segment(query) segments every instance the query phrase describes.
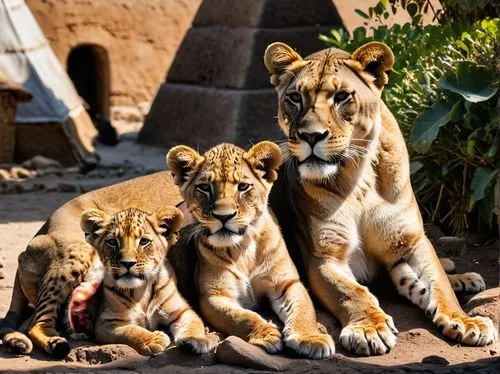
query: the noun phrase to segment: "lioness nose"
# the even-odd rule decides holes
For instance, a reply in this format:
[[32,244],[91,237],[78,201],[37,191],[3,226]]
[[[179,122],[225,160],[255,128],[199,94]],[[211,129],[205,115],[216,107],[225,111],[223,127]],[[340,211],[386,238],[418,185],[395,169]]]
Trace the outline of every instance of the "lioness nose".
[[129,269],[134,266],[136,263],[136,261],[120,261],[120,262],[123,266],[127,268],[127,270],[131,270]]
[[231,213],[233,214],[223,215],[218,215],[214,213],[212,214],[213,216],[214,217],[219,220],[224,224],[225,223],[231,219],[236,216],[236,212]]
[[309,133],[305,132],[298,132],[298,137],[303,140],[307,142],[311,147],[313,147],[320,141],[324,139],[328,136],[328,130],[322,133],[318,132]]

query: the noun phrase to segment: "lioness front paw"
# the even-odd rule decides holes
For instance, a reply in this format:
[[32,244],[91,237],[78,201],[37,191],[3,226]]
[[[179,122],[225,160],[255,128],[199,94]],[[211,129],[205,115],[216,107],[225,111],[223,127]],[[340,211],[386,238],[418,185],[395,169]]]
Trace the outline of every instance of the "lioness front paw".
[[3,345],[7,347],[12,353],[26,355],[32,352],[33,345],[30,339],[25,335],[17,331],[12,331],[7,333],[6,333],[2,339]]
[[305,334],[293,333],[285,337],[284,341],[286,346],[301,355],[315,359],[322,359],[330,357],[335,353],[335,346],[332,338],[330,335],[321,333],[313,334]]
[[396,339],[395,335],[398,331],[395,327],[391,317],[382,312],[377,312],[364,319],[350,324],[343,328],[340,337],[341,343],[345,349],[358,355],[370,356],[371,355],[381,355],[389,352],[396,345]]
[[200,354],[207,353],[212,347],[209,340],[206,336],[201,336],[197,337],[193,336],[183,336],[176,339],[175,344],[188,346],[195,353]]
[[458,292],[477,293],[485,290],[486,286],[485,282],[481,275],[477,273],[473,272],[458,274],[451,274],[447,275],[450,282],[454,291]]
[[281,339],[281,333],[278,329],[276,325],[271,323],[267,324],[263,324],[253,331],[248,342],[261,348],[265,350],[269,353],[276,353],[282,350],[283,346]]
[[498,337],[498,332],[490,318],[479,316],[471,317],[462,312],[455,312],[450,315],[444,312],[436,311],[433,321],[438,327],[442,329],[442,333],[449,338],[460,342],[467,345],[478,346],[483,346],[494,342]]
[[142,341],[142,345],[137,349],[140,354],[145,355],[155,355],[164,351],[170,344],[170,339],[167,334],[161,331],[155,331],[144,336]]

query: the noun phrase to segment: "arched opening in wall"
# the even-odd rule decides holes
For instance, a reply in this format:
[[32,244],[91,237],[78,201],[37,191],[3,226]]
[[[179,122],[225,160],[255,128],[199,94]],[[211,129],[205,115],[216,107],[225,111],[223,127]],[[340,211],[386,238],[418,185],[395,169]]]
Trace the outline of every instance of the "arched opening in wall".
[[67,71],[79,95],[85,100],[89,107],[88,110],[93,119],[98,114],[108,119],[110,115],[109,101],[110,91],[110,73],[108,53],[103,47],[93,44],[81,44],[71,50],[68,56],[67,63]]

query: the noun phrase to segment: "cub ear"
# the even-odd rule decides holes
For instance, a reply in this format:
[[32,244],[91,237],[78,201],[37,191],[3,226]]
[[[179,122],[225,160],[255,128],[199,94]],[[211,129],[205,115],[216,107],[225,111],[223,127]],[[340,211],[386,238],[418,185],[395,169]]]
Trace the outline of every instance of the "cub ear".
[[390,48],[385,44],[378,42],[370,42],[357,49],[352,55],[352,59],[357,60],[365,71],[375,77],[375,83],[377,87],[381,88],[388,83],[388,76],[386,72],[390,71],[394,63],[394,55]]
[[175,234],[175,238],[176,240],[179,231],[182,227],[183,221],[183,213],[178,208],[171,206],[160,208],[154,213],[157,223],[156,231],[157,230],[159,234],[167,238],[171,233]]
[[190,172],[199,164],[204,160],[202,156],[201,157],[197,151],[187,146],[182,145],[171,148],[166,157],[167,165],[171,171],[174,178],[174,183],[179,186],[183,184],[187,179],[188,173]]
[[274,142],[264,141],[253,146],[249,151],[244,154],[244,159],[250,164],[252,168],[263,171],[263,178],[270,183],[274,182],[278,178],[277,170],[283,161],[282,153],[279,147]]
[[266,49],[264,57],[264,62],[266,67],[270,74],[270,81],[272,85],[277,86],[280,84],[280,75],[295,62],[302,61],[301,56],[297,53],[289,46],[280,42],[276,42],[269,45]]
[[90,235],[95,235],[98,231],[102,229],[108,224],[109,220],[108,215],[104,212],[98,209],[89,209],[82,212],[81,220],[80,224],[81,228],[85,234],[86,239],[88,239]]

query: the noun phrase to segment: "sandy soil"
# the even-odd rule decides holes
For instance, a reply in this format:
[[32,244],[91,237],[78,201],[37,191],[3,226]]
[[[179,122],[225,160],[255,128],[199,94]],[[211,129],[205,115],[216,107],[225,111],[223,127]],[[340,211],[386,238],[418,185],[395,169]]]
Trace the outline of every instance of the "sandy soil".
[[[385,311],[392,316],[400,332],[397,346],[387,355],[375,357],[356,358],[343,350],[336,339],[337,353],[333,359],[324,361],[312,361],[287,357],[291,372],[371,372],[381,370],[394,372],[419,371],[438,372],[452,370],[491,372],[500,372],[500,343],[484,347],[461,347],[457,344],[445,340],[419,310],[394,293],[391,284],[381,281],[374,289],[381,299],[381,304]],[[126,372],[148,372],[165,371],[168,364],[168,372],[198,372],[239,373],[245,369],[218,363],[213,354],[202,357],[196,357],[177,348],[173,348],[161,355],[151,359],[140,356],[128,347],[117,345],[100,347],[88,342],[74,342],[69,358],[65,361],[57,361],[36,350],[31,357],[16,356],[9,353],[0,344],[0,371],[61,371],[106,370]],[[14,276],[17,266],[17,257],[51,212],[78,193],[40,192],[0,195],[0,261],[5,278],[0,280],[0,318],[5,315],[10,301]],[[486,279],[488,288],[499,286],[498,241],[482,246],[473,243],[479,239],[471,238],[466,254],[459,259],[455,259],[459,271],[479,271]],[[340,331],[338,324],[325,312],[320,312],[320,320],[332,333],[338,339]],[[476,366],[461,367],[462,363],[472,363]],[[102,184],[112,181],[104,178],[98,181]]]

